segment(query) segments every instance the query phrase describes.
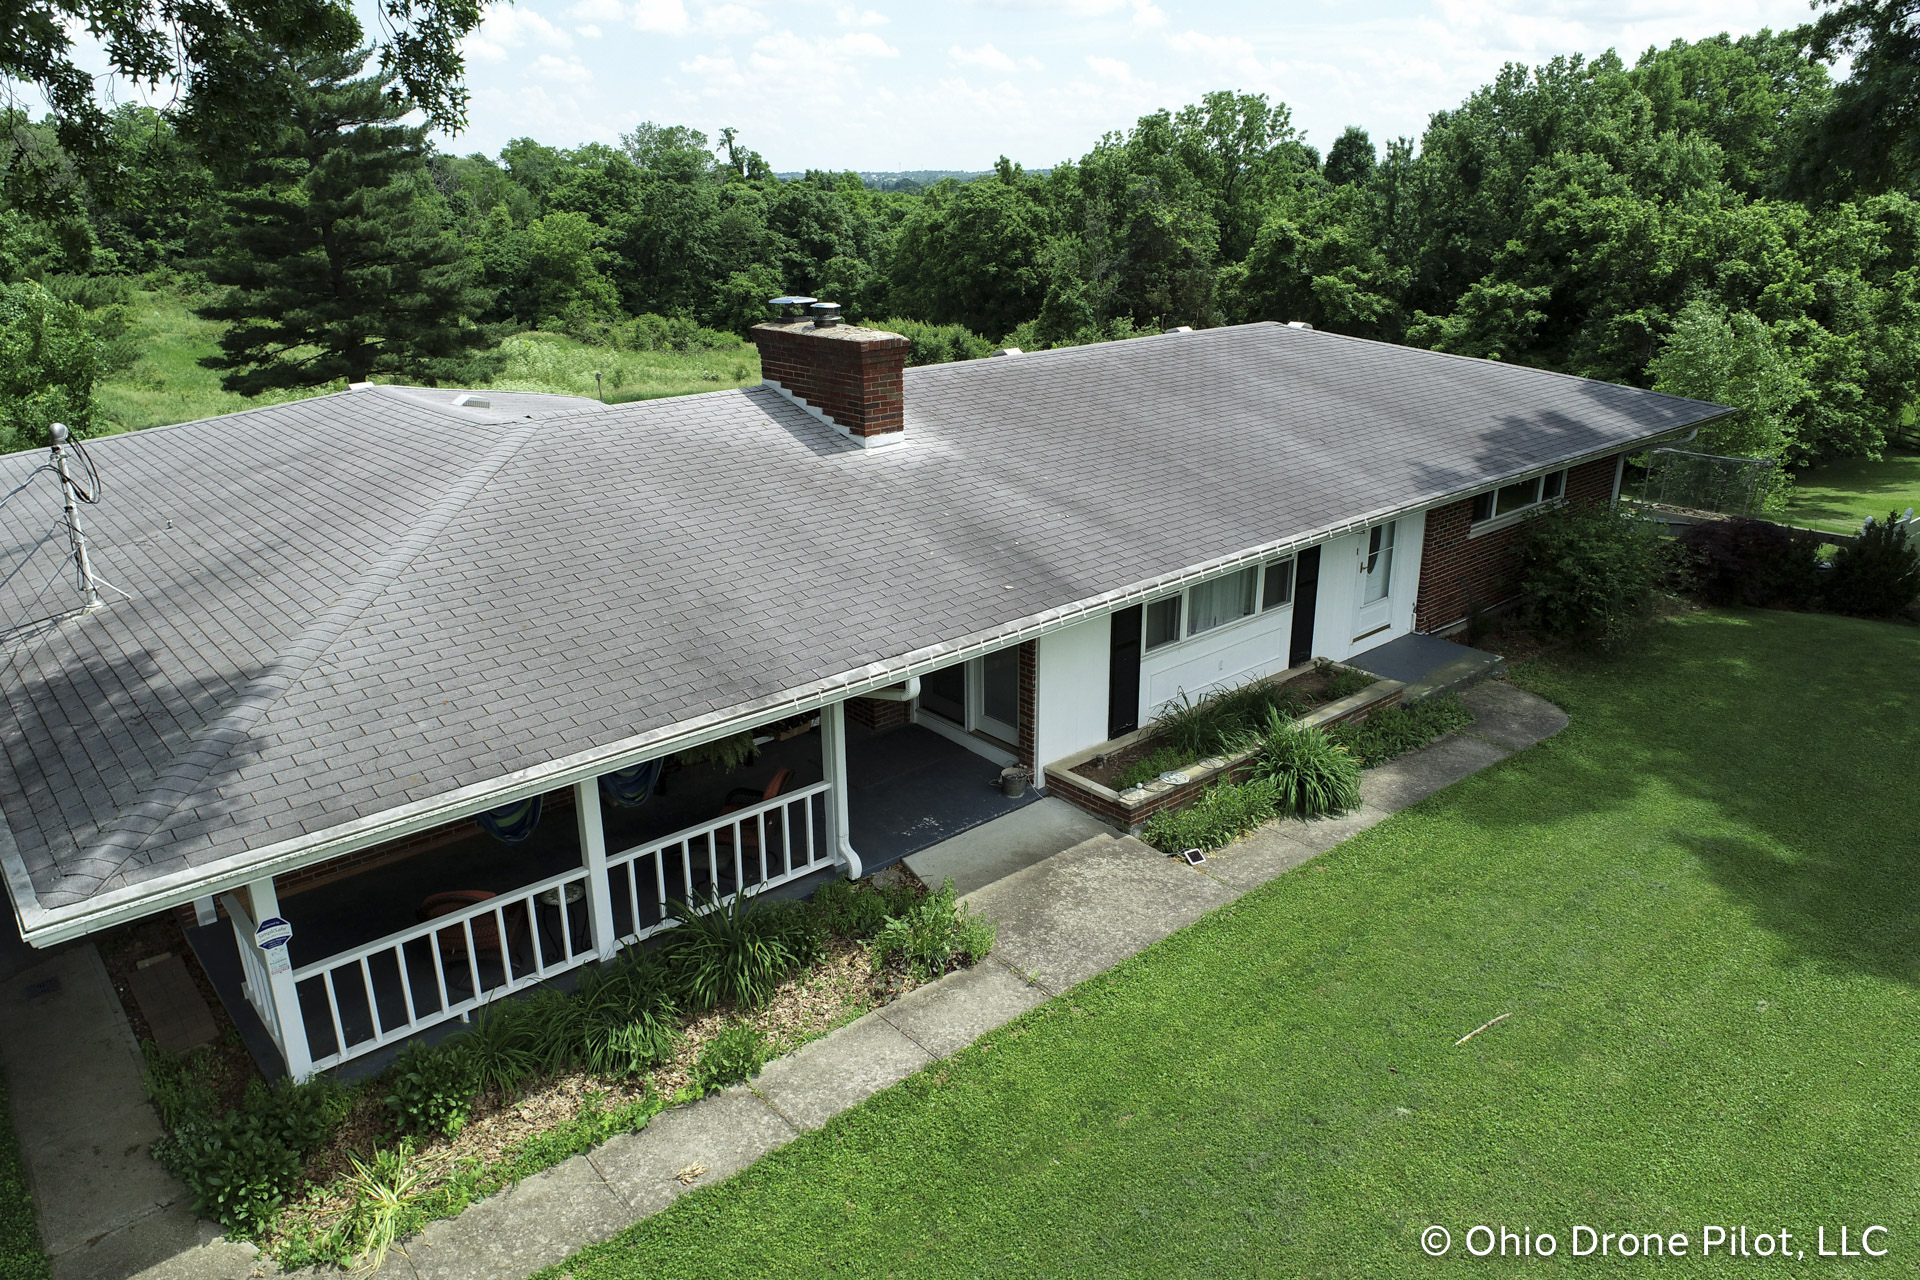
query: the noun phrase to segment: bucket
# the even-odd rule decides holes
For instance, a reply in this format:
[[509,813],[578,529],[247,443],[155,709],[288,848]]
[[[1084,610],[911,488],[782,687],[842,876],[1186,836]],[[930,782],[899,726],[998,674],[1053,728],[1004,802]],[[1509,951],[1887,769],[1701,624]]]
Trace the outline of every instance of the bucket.
[[1012,766],[1002,770],[1000,777],[1000,784],[1004,794],[1011,799],[1023,796],[1032,779],[1032,773],[1023,766]]

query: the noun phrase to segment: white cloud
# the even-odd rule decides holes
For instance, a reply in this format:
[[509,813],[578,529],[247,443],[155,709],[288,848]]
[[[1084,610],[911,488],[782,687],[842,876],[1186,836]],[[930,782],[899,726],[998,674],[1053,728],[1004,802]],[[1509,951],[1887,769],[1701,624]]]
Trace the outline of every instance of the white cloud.
[[970,50],[957,45],[949,48],[949,60],[957,65],[976,67],[988,70],[1011,72],[1019,70],[1042,70],[1042,64],[1036,59],[1029,56],[1017,60],[1000,50],[991,43],[986,43]]
[[543,54],[536,59],[530,69],[534,75],[544,80],[562,84],[583,85],[592,81],[592,72],[576,57],[561,58],[551,54]]
[[697,28],[702,32],[723,37],[751,35],[767,29],[772,23],[761,11],[740,5],[728,3],[709,8],[702,15]]
[[578,24],[574,29],[577,34],[588,40],[598,40],[602,38],[602,30],[596,23]]
[[887,15],[872,9],[859,9],[849,4],[836,9],[836,21],[840,26],[870,28],[886,25],[890,20]]
[[637,30],[669,34],[682,34],[690,30],[691,25],[682,0],[638,0],[632,10],[632,24]]
[[1270,69],[1258,56],[1252,43],[1238,35],[1208,35],[1192,29],[1169,37],[1166,44],[1177,52],[1202,59],[1213,68],[1252,78],[1263,78],[1271,74]]
[[1132,0],[1133,21],[1136,26],[1144,28],[1158,28],[1164,26],[1167,20],[1166,13],[1150,0]]
[[601,23],[613,23],[623,21],[627,12],[620,0],[579,0],[568,11],[568,16],[578,22]]
[[539,14],[515,8],[497,8],[488,12],[481,25],[463,43],[463,51],[467,57],[480,62],[504,62],[512,52],[530,44],[562,49],[571,48],[571,37]]
[[1121,83],[1127,83],[1133,79],[1132,70],[1127,62],[1113,58],[1089,55],[1086,59],[1087,66],[1099,77]]

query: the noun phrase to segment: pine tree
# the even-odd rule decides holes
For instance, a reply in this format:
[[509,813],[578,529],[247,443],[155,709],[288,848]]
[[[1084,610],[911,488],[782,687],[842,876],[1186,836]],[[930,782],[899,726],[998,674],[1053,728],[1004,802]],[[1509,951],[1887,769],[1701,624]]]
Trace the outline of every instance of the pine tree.
[[355,78],[367,59],[363,51],[345,56],[319,53],[290,61],[295,108],[276,145],[249,159],[224,197],[221,248],[207,266],[208,277],[227,291],[198,314],[230,323],[207,367],[225,370],[224,387],[244,394],[394,373],[430,382],[447,375],[458,357],[486,340],[473,321],[488,301],[472,263],[427,175],[425,128],[399,124],[412,106],[388,89],[391,76]]

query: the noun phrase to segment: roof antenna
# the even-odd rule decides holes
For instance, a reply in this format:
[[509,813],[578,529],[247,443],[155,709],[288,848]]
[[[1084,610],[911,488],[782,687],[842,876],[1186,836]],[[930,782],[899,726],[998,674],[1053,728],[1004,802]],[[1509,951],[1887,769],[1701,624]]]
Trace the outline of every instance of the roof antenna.
[[[78,509],[78,501],[95,502],[98,492],[81,490],[69,473],[64,446],[71,435],[65,424],[56,422],[50,425],[51,450],[54,466],[63,490],[65,517],[80,586],[86,597],[85,610],[91,611],[100,607],[101,602]],[[95,491],[99,487],[95,477]]]

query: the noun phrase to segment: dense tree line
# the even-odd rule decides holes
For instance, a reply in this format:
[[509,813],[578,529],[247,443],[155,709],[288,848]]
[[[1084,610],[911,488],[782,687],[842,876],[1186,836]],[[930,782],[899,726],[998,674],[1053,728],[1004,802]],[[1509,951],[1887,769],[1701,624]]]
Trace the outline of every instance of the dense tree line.
[[[1510,67],[1456,108],[1435,112],[1421,138],[1375,142],[1351,127],[1321,155],[1294,129],[1288,109],[1258,94],[1219,92],[1102,137],[1084,156],[1033,174],[1003,159],[986,177],[916,190],[871,190],[853,173],[812,172],[785,182],[735,133],[646,124],[612,145],[561,148],[517,138],[495,156],[437,153],[411,125],[391,71],[363,75],[364,52],[281,59],[284,118],[274,132],[238,150],[214,151],[187,121],[132,107],[111,114],[98,162],[112,182],[72,183],[56,205],[0,209],[0,280],[49,292],[37,315],[86,304],[84,281],[163,269],[196,274],[221,290],[203,313],[230,322],[220,362],[242,391],[382,374],[441,381],[483,377],[492,339],[536,326],[615,346],[695,341],[706,330],[745,332],[777,292],[832,297],[857,318],[906,331],[918,362],[1104,340],[1167,327],[1291,319],[1358,336],[1516,362],[1724,401],[1745,411],[1702,435],[1705,448],[1801,462],[1877,452],[1920,395],[1920,216],[1916,190],[1914,1],[1840,4],[1807,29],[1652,48],[1631,65],[1613,55]],[[1851,53],[1854,74],[1836,85],[1820,57]]]

